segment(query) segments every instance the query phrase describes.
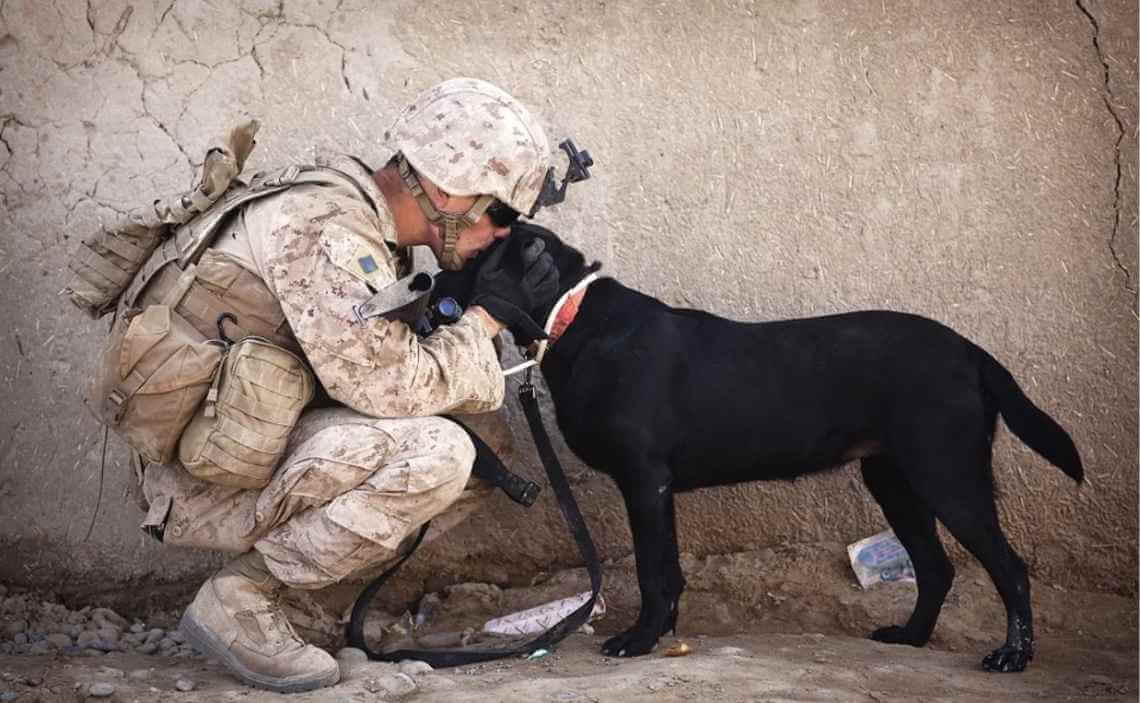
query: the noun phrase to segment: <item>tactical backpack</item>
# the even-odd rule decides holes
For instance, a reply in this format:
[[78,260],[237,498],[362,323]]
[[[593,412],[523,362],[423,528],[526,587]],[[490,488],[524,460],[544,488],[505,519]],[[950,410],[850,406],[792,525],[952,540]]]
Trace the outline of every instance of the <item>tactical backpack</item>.
[[237,178],[253,145],[258,123],[252,122],[234,129],[207,153],[198,185],[187,194],[154,202],[82,241],[68,264],[73,275],[65,291],[73,302],[95,319],[115,311],[110,334],[87,401],[97,417],[149,462],[169,463],[177,456],[190,473],[212,482],[247,488],[266,486],[303,408],[313,397],[315,381],[276,303],[258,277],[225,261],[225,256],[209,247],[243,205],[298,184],[350,185],[365,193],[350,175],[329,167],[295,166],[252,177],[247,185]]

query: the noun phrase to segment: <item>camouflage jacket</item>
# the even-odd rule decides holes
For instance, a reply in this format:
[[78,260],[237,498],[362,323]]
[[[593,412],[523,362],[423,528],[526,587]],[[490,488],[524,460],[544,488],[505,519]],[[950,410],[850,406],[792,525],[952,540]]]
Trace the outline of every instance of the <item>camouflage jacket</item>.
[[299,344],[331,398],[357,411],[373,417],[411,417],[453,412],[477,413],[498,409],[504,397],[504,381],[491,336],[475,313],[467,312],[457,323],[441,328],[423,340],[404,322],[373,318],[362,324],[355,318],[353,307],[366,301],[374,291],[397,279],[402,272],[392,215],[368,170],[352,158],[340,156],[321,161],[354,177],[373,203],[369,203],[356,188],[301,185],[252,203],[242,213],[246,242],[224,238],[213,245],[238,259],[260,276],[277,300]]

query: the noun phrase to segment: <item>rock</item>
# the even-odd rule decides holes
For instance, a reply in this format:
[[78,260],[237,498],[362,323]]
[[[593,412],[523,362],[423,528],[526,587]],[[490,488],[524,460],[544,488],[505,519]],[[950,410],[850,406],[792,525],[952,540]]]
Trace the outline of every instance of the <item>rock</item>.
[[18,698],[19,694],[12,692],[5,692],[0,694],[0,703],[8,703],[14,701]]
[[130,679],[139,681],[148,679],[153,672],[153,669],[137,669],[131,671],[128,675]]
[[124,618],[108,608],[95,608],[91,613],[91,617],[97,621],[103,620],[106,623],[114,626],[122,630],[129,627],[128,621]]
[[414,678],[425,673],[432,672],[434,668],[426,662],[415,660],[404,660],[399,663],[399,668],[400,672]]
[[0,644],[0,654],[7,655],[12,655],[15,647],[13,643],[4,642]]
[[145,624],[141,622],[136,622],[129,628],[131,633],[136,634],[144,633],[146,630]]
[[168,637],[165,637],[159,641],[159,648],[165,652],[175,648],[179,645],[172,639]]
[[100,698],[110,697],[114,692],[114,686],[108,683],[97,683],[91,684],[88,689],[88,693],[91,697]]
[[109,641],[101,638],[89,644],[90,648],[99,650],[105,652],[119,651],[122,648],[117,641]]
[[346,663],[362,663],[368,661],[367,654],[361,649],[350,647],[344,647],[336,652],[335,657],[339,662]]
[[123,670],[107,666],[103,666],[97,671],[95,675],[101,678],[124,678],[125,674]]
[[159,628],[155,628],[148,631],[145,639],[145,643],[149,644],[153,642],[157,644],[165,635],[165,631]]
[[185,636],[179,629],[175,629],[170,631],[167,635],[170,639],[179,644],[185,643]]
[[175,683],[175,688],[180,691],[187,692],[194,690],[195,686],[193,681],[183,678],[178,678]]
[[13,642],[18,645],[23,645],[28,644],[28,638],[25,632],[19,632],[14,635],[12,639]]
[[98,638],[108,642],[118,642],[121,636],[122,630],[119,628],[112,626],[102,626],[97,631]]
[[389,699],[398,699],[408,695],[415,691],[416,687],[416,683],[411,677],[404,673],[396,673],[379,677],[375,681],[378,688],[384,692]]
[[148,655],[154,654],[158,649],[158,642],[148,642],[140,646],[137,651],[141,654]]
[[90,630],[82,630],[76,638],[76,643],[83,648],[100,639],[98,634]]
[[11,639],[17,634],[26,633],[28,626],[27,620],[18,619],[10,622],[4,623],[0,629],[6,639]]
[[45,639],[34,644],[29,648],[28,653],[31,655],[43,655],[50,654],[53,650],[53,646]]
[[54,646],[61,649],[71,646],[73,643],[71,639],[68,635],[61,633],[55,633],[47,636],[47,641]]

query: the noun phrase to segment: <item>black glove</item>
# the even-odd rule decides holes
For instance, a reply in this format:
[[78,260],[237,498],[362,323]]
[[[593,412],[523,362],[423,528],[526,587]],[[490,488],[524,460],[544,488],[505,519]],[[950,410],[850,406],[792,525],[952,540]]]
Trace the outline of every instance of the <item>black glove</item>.
[[545,242],[537,238],[525,243],[519,256],[507,258],[508,251],[515,248],[510,240],[503,241],[494,247],[480,267],[474,284],[471,304],[481,306],[494,318],[509,328],[518,344],[525,346],[547,336],[540,325],[532,318],[533,314],[553,301],[558,292],[559,273],[550,254],[545,252]]

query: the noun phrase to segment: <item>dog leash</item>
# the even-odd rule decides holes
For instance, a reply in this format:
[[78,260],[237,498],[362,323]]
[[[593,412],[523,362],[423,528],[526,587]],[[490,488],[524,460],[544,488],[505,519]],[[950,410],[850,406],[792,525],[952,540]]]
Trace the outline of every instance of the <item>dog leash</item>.
[[347,640],[350,646],[362,649],[371,660],[398,662],[407,659],[424,661],[434,668],[444,668],[492,660],[553,647],[587,621],[599,596],[602,583],[601,567],[596,549],[543,423],[529,367],[524,382],[520,385],[518,396],[531,431],[536,448],[558,502],[559,507],[583,558],[590,578],[592,593],[585,603],[536,638],[522,644],[498,648],[476,649],[402,649],[386,652],[377,652],[369,647],[363,638],[363,626],[368,605],[383,583],[395,573],[420,545],[428,528],[428,522],[422,526],[412,546],[398,561],[369,584],[361,594],[354,605],[347,630]]

